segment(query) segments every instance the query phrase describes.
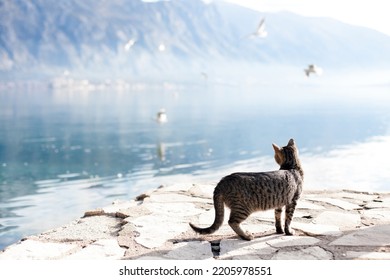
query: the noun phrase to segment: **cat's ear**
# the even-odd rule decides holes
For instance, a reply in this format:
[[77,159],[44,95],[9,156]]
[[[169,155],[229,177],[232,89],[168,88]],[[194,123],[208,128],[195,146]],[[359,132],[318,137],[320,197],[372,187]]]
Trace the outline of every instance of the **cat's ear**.
[[279,153],[281,149],[279,146],[273,143],[272,144],[272,145],[274,149],[275,153]]
[[284,161],[284,157],[282,152],[282,148],[281,148],[277,145],[273,143],[272,145],[274,149],[275,153],[274,158],[277,163],[281,166]]
[[288,143],[288,146],[295,146],[295,142],[294,139],[290,139]]

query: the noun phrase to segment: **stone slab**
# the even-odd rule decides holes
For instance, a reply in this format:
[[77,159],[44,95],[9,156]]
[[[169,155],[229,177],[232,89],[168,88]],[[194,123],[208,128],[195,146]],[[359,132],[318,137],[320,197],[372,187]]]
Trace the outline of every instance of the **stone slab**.
[[78,260],[90,260],[109,259],[116,260],[121,259],[124,255],[125,249],[120,247],[116,239],[103,239],[95,242],[82,249],[71,255],[63,259]]
[[373,209],[369,210],[365,210],[361,212],[362,217],[366,218],[367,219],[372,219],[375,224],[383,224],[390,223],[390,210],[380,209]]
[[325,209],[325,207],[321,205],[320,205],[310,202],[301,199],[300,201],[299,199],[296,208],[297,209],[304,209],[317,210],[321,210]]
[[[215,216],[215,212],[214,208],[207,210],[203,209],[198,217],[198,221],[197,225],[201,226],[199,227],[204,227],[209,226],[214,222]],[[225,209],[224,216],[224,220],[223,224],[227,224],[228,223],[230,211],[226,208]]]
[[181,219],[173,219],[172,216],[157,214],[142,216],[131,221],[132,224],[135,225],[135,230],[139,232],[139,236],[134,239],[139,244],[140,244],[147,248],[156,248],[161,247],[164,243],[189,229],[189,225]]
[[390,208],[390,200],[382,199],[378,199],[374,201],[369,202],[364,206],[369,209],[376,208]]
[[325,197],[311,197],[306,199],[313,201],[315,201],[324,202],[338,207],[345,210],[352,210],[359,209],[362,207],[358,205],[348,202],[344,200],[331,198]]
[[186,192],[190,190],[194,185],[195,184],[189,183],[175,183],[165,186],[163,186],[155,191],[155,193],[159,193],[164,192],[164,193],[171,192],[177,193],[178,192]]
[[274,210],[268,210],[266,211],[259,211],[252,214],[251,217],[262,221],[274,222],[275,221],[275,217]]
[[[265,233],[269,232],[276,233],[276,230],[274,225],[270,225],[261,223],[250,223],[250,221],[245,221],[247,222],[242,223],[242,227],[244,231],[247,231],[251,233],[255,236],[263,235]],[[231,228],[231,232],[235,234],[233,230]]]
[[105,214],[115,216],[116,213],[121,211],[123,209],[127,209],[132,207],[136,207],[138,203],[135,201],[116,201],[110,205],[102,208]]
[[198,208],[192,203],[187,202],[165,203],[157,202],[155,203],[144,203],[143,207],[152,213],[154,213],[164,215],[172,216],[172,218],[181,217],[194,216],[204,212],[206,211],[203,209]]
[[45,242],[34,240],[29,239],[22,242],[9,247],[2,253],[0,255],[0,260],[51,260],[55,259],[60,258],[78,247],[76,244],[63,243]]
[[390,260],[390,252],[365,252],[351,251],[347,251],[345,255],[346,258],[348,259],[367,260]]
[[379,195],[362,193],[354,192],[349,192],[343,191],[345,192],[338,192],[331,195],[332,197],[341,199],[345,198],[350,199],[357,201],[364,202],[370,201],[376,198]]
[[251,259],[261,259],[261,256],[275,253],[277,249],[273,248],[266,243],[268,237],[262,238],[257,238],[251,241],[247,241],[240,239],[225,239],[221,241],[220,246],[220,252],[219,259],[247,259],[249,255]]
[[380,225],[362,228],[351,233],[341,237],[330,243],[331,246],[390,246],[390,225]]
[[319,243],[321,241],[318,239],[313,237],[303,236],[289,236],[281,235],[283,236],[279,236],[276,238],[268,240],[267,243],[269,245],[276,248],[290,247],[299,246],[311,246]]
[[170,203],[185,202],[196,203],[194,202],[205,203],[209,203],[213,202],[210,199],[180,194],[172,193],[156,193],[145,199],[145,202],[149,203],[151,202]]
[[170,249],[169,253],[165,254],[164,257],[165,259],[188,260],[200,260],[213,259],[213,254],[211,250],[211,245],[209,242],[201,241],[191,241],[189,242],[183,242],[174,244],[173,248]]
[[53,241],[95,241],[101,239],[109,239],[117,236],[117,233],[120,228],[121,222],[122,220],[114,217],[106,216],[91,216],[78,220],[63,227],[58,228],[51,231],[46,232],[40,235],[40,238],[47,239]]
[[318,246],[313,246],[315,247],[301,248],[290,251],[278,251],[272,258],[272,260],[329,260],[333,259],[333,254],[329,252]]
[[189,193],[196,196],[203,197],[207,198],[212,199],[215,186],[205,185],[201,185],[197,184],[193,186],[193,187],[189,189]]
[[339,228],[340,227],[332,225],[328,225],[309,223],[305,223],[295,222],[291,224],[292,228],[295,229],[299,230],[309,235],[337,235],[335,236],[343,234],[342,233]]
[[325,211],[321,213],[313,220],[313,223],[317,224],[330,225],[336,226],[342,229],[353,228],[355,228],[360,225],[361,221],[360,215],[358,214],[349,213],[345,213],[333,211]]

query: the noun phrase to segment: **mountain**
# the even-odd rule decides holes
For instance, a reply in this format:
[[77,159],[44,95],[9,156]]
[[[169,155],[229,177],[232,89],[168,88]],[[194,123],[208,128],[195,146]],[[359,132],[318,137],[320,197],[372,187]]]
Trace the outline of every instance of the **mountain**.
[[[328,18],[310,18],[284,12],[265,14],[232,4],[220,1],[207,4],[200,0],[177,0],[148,3],[140,0],[29,0],[1,0],[0,5],[0,71],[1,79],[50,78],[67,71],[80,77],[105,78],[116,77],[134,79],[162,80],[167,79],[177,80],[188,79],[203,72],[210,73],[245,75],[258,66],[286,65],[304,67],[310,63],[336,68],[349,67],[365,68],[385,67],[390,58],[390,37],[372,30],[348,25]],[[255,31],[259,22],[264,17],[268,34],[267,38],[252,38],[248,35]]]

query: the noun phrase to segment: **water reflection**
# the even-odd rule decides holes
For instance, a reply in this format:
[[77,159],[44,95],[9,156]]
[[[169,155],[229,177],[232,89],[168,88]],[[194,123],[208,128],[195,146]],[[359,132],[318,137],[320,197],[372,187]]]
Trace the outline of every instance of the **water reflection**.
[[157,146],[157,152],[158,156],[161,161],[165,161],[166,159],[166,148],[165,144],[160,142]]
[[350,189],[365,191],[390,191],[390,164],[388,157],[390,154],[390,136],[377,136],[364,141],[349,145],[340,146],[330,151],[317,154],[312,154],[306,155],[304,159],[307,172],[307,185],[316,188],[322,188],[327,189],[331,188]]

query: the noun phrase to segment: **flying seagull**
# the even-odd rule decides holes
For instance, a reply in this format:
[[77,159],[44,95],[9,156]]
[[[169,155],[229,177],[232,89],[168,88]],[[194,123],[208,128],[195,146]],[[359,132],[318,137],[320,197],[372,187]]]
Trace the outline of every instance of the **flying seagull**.
[[158,49],[160,52],[164,52],[166,50],[166,46],[162,43],[160,43],[158,47]]
[[165,110],[163,107],[157,114],[157,119],[156,117],[157,122],[162,123],[164,123],[168,121],[167,115]]
[[133,39],[130,39],[125,45],[124,47],[126,51],[129,51],[135,43],[137,41]]
[[265,29],[265,18],[262,18],[256,30],[256,31],[249,35],[252,38],[263,38],[267,37],[268,33]]
[[308,65],[307,69],[304,69],[304,71],[307,77],[311,76],[310,75],[310,74],[314,74],[321,75],[323,71],[322,68],[319,67],[313,64],[309,64],[311,65]]

